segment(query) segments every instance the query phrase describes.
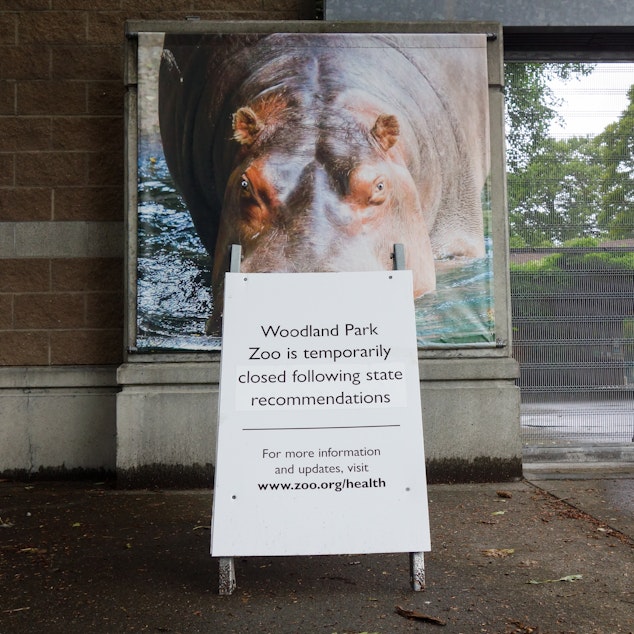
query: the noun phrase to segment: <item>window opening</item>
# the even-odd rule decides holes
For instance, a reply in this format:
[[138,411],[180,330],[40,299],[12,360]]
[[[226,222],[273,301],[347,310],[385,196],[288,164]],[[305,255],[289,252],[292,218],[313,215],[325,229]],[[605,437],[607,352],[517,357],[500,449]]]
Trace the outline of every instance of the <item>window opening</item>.
[[634,433],[634,63],[571,64],[509,62],[506,66],[507,140],[507,174],[511,254],[510,259],[514,354],[520,365],[522,438],[525,447],[545,447],[632,442]]

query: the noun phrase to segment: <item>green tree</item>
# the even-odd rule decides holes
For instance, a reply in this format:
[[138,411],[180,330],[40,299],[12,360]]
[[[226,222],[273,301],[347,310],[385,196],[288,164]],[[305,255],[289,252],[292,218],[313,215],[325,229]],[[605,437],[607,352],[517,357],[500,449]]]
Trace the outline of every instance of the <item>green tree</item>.
[[561,140],[545,139],[536,153],[530,158],[525,166],[507,174],[511,235],[516,237],[513,242],[514,246],[555,246],[578,236],[598,236],[597,215],[601,205],[600,185],[603,168],[597,157],[596,145],[591,138],[583,137],[573,137]]
[[594,64],[565,63],[510,62],[505,64],[505,94],[506,116],[507,170],[513,172],[526,165],[528,161],[535,153],[539,153],[543,144],[549,138],[549,127],[558,117],[556,109],[564,101],[555,94],[550,83],[556,79],[567,81],[591,73],[594,68]]
[[601,209],[598,219],[599,225],[607,230],[610,238],[617,239],[632,238],[634,234],[634,85],[628,91],[629,104],[616,122],[608,125],[604,131],[596,137],[596,142],[604,168],[601,183]]

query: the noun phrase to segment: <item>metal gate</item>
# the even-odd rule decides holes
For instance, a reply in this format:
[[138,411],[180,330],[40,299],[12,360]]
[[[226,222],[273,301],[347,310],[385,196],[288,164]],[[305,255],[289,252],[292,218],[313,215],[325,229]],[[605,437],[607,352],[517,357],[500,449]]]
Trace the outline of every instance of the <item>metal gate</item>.
[[[634,85],[634,67],[624,73],[624,66],[601,64],[599,71],[610,73],[627,100],[624,107],[612,113],[614,121],[598,132],[549,133],[510,169],[508,178],[511,231],[511,292],[514,355],[520,365],[522,443],[527,448],[614,445],[634,442]],[[590,81],[589,88],[570,88],[573,97],[583,100],[597,92]],[[509,64],[510,72],[522,72],[522,65]]]
[[[567,445],[632,442],[634,434],[634,271],[615,268],[604,270],[592,267],[594,254],[632,254],[632,246],[603,246],[592,250],[562,249],[555,254],[547,253],[545,257],[558,258],[562,267],[560,271],[530,271],[530,267],[511,273],[514,344],[514,354],[520,365],[521,415],[523,441],[526,446],[563,446]],[[515,251],[511,256],[512,260],[526,259],[527,253]]]

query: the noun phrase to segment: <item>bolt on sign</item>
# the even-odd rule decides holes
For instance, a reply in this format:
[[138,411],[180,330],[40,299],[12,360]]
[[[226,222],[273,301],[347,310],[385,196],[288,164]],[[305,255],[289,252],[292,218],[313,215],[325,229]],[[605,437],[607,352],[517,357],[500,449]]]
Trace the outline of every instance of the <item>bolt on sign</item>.
[[226,274],[215,492],[212,517],[211,554],[217,557],[430,551],[430,540],[414,306],[411,271],[379,271],[358,273]]

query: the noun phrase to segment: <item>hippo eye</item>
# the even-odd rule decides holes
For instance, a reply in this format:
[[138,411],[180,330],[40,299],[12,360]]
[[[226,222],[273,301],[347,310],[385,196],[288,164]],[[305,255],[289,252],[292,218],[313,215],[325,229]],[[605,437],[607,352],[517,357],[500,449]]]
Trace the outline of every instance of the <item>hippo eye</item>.
[[388,191],[384,176],[380,176],[375,179],[373,183],[373,188],[368,202],[375,205],[382,204],[386,200]]

